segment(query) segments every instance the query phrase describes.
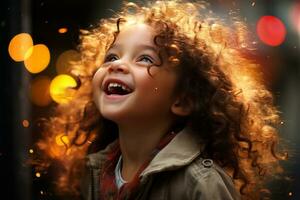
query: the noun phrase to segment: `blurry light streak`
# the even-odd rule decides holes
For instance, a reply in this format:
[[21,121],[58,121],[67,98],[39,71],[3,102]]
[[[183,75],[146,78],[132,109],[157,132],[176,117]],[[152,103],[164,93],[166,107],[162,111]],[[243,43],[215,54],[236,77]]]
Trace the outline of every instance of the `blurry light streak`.
[[51,79],[46,76],[38,76],[31,82],[30,93],[31,100],[35,105],[40,106],[46,106],[50,104],[52,100],[50,96],[50,89]]
[[68,75],[64,74],[56,76],[51,82],[50,87],[50,95],[52,99],[56,102],[60,104],[66,104],[71,100],[72,100],[75,94],[75,90],[71,88],[75,88],[77,85],[77,84],[74,78]]
[[272,46],[277,46],[281,44],[284,42],[286,34],[286,30],[285,26],[282,21],[278,18],[274,16],[262,16],[259,20],[256,27],[257,33],[261,41],[266,44]]
[[294,30],[296,30],[300,35],[300,4],[299,2],[292,5],[290,13],[290,20],[292,24]]
[[31,51],[27,51],[33,46],[33,41],[31,36],[27,33],[20,33],[13,37],[10,42],[8,47],[8,51],[10,56],[13,60],[18,62],[23,61],[28,57],[31,55]]
[[29,72],[34,73],[38,73],[44,70],[48,65],[50,61],[50,52],[47,46],[43,44],[37,44],[39,45],[35,45],[28,50],[33,52],[32,53],[24,62],[26,68]]

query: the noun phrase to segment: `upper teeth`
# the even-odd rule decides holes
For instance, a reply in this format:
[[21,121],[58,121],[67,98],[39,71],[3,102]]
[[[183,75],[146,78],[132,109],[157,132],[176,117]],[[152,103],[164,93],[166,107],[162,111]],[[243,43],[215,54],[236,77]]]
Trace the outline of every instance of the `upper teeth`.
[[109,82],[108,87],[109,90],[114,87],[120,87],[124,90],[129,91],[131,90],[127,87],[118,83],[110,83]]

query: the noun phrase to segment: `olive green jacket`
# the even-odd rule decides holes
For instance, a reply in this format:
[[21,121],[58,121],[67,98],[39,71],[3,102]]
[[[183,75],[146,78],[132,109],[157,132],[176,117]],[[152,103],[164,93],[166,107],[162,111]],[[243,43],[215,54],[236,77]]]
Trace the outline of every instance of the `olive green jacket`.
[[[138,191],[138,200],[224,200],[233,200],[240,199],[240,195],[235,189],[231,178],[217,165],[212,160],[201,158],[200,154],[203,146],[189,130],[185,129],[176,135],[172,141],[156,155],[147,168],[140,174],[140,185]],[[90,154],[87,158],[87,176],[83,178],[82,185],[82,195],[85,200],[99,200],[99,190],[101,182],[99,179],[99,172],[105,159],[107,153],[111,147],[110,144],[106,149],[94,154]]]

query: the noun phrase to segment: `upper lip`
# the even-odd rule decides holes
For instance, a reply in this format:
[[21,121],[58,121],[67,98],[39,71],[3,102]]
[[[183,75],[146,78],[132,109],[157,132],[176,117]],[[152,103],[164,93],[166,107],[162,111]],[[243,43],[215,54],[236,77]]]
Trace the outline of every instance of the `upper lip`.
[[133,91],[133,87],[132,84],[131,84],[128,82],[127,81],[116,78],[108,78],[104,80],[102,86],[102,90],[105,91],[106,91],[107,87],[108,87],[109,83],[118,83],[125,86],[129,88]]

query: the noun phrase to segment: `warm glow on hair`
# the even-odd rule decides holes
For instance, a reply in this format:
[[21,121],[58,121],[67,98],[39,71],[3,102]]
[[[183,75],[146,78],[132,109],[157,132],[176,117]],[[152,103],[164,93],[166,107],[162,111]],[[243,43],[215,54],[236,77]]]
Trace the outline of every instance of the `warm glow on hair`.
[[[182,83],[178,85],[178,90],[192,100],[196,107],[191,119],[191,126],[196,130],[204,130],[202,137],[207,141],[206,155],[212,158],[229,172],[234,180],[236,186],[242,193],[245,199],[256,199],[257,190],[262,186],[264,175],[272,174],[278,163],[279,158],[276,154],[275,148],[278,141],[277,129],[280,121],[277,108],[273,105],[273,97],[264,84],[259,64],[246,57],[252,50],[245,25],[240,20],[233,20],[232,26],[225,24],[222,20],[212,16],[206,6],[201,3],[187,3],[176,1],[157,1],[151,3],[149,7],[141,7],[132,3],[127,3],[114,17],[107,19],[102,19],[97,27],[90,30],[82,30],[80,48],[81,60],[72,64],[71,74],[79,78],[80,86],[76,91],[75,97],[67,104],[57,105],[55,114],[47,121],[43,139],[39,141],[38,146],[45,151],[48,157],[61,161],[64,165],[68,173],[63,173],[58,182],[59,188],[64,191],[75,191],[78,185],[73,176],[72,182],[68,184],[68,176],[72,175],[72,164],[86,156],[87,149],[97,135],[105,133],[100,132],[100,121],[101,117],[92,102],[92,91],[91,82],[93,74],[103,62],[106,52],[124,26],[136,23],[145,23],[154,27],[158,31],[155,40],[157,45],[167,52],[170,61],[175,63],[180,73]],[[55,138],[61,134],[67,135],[69,142],[64,145],[57,145]]]

